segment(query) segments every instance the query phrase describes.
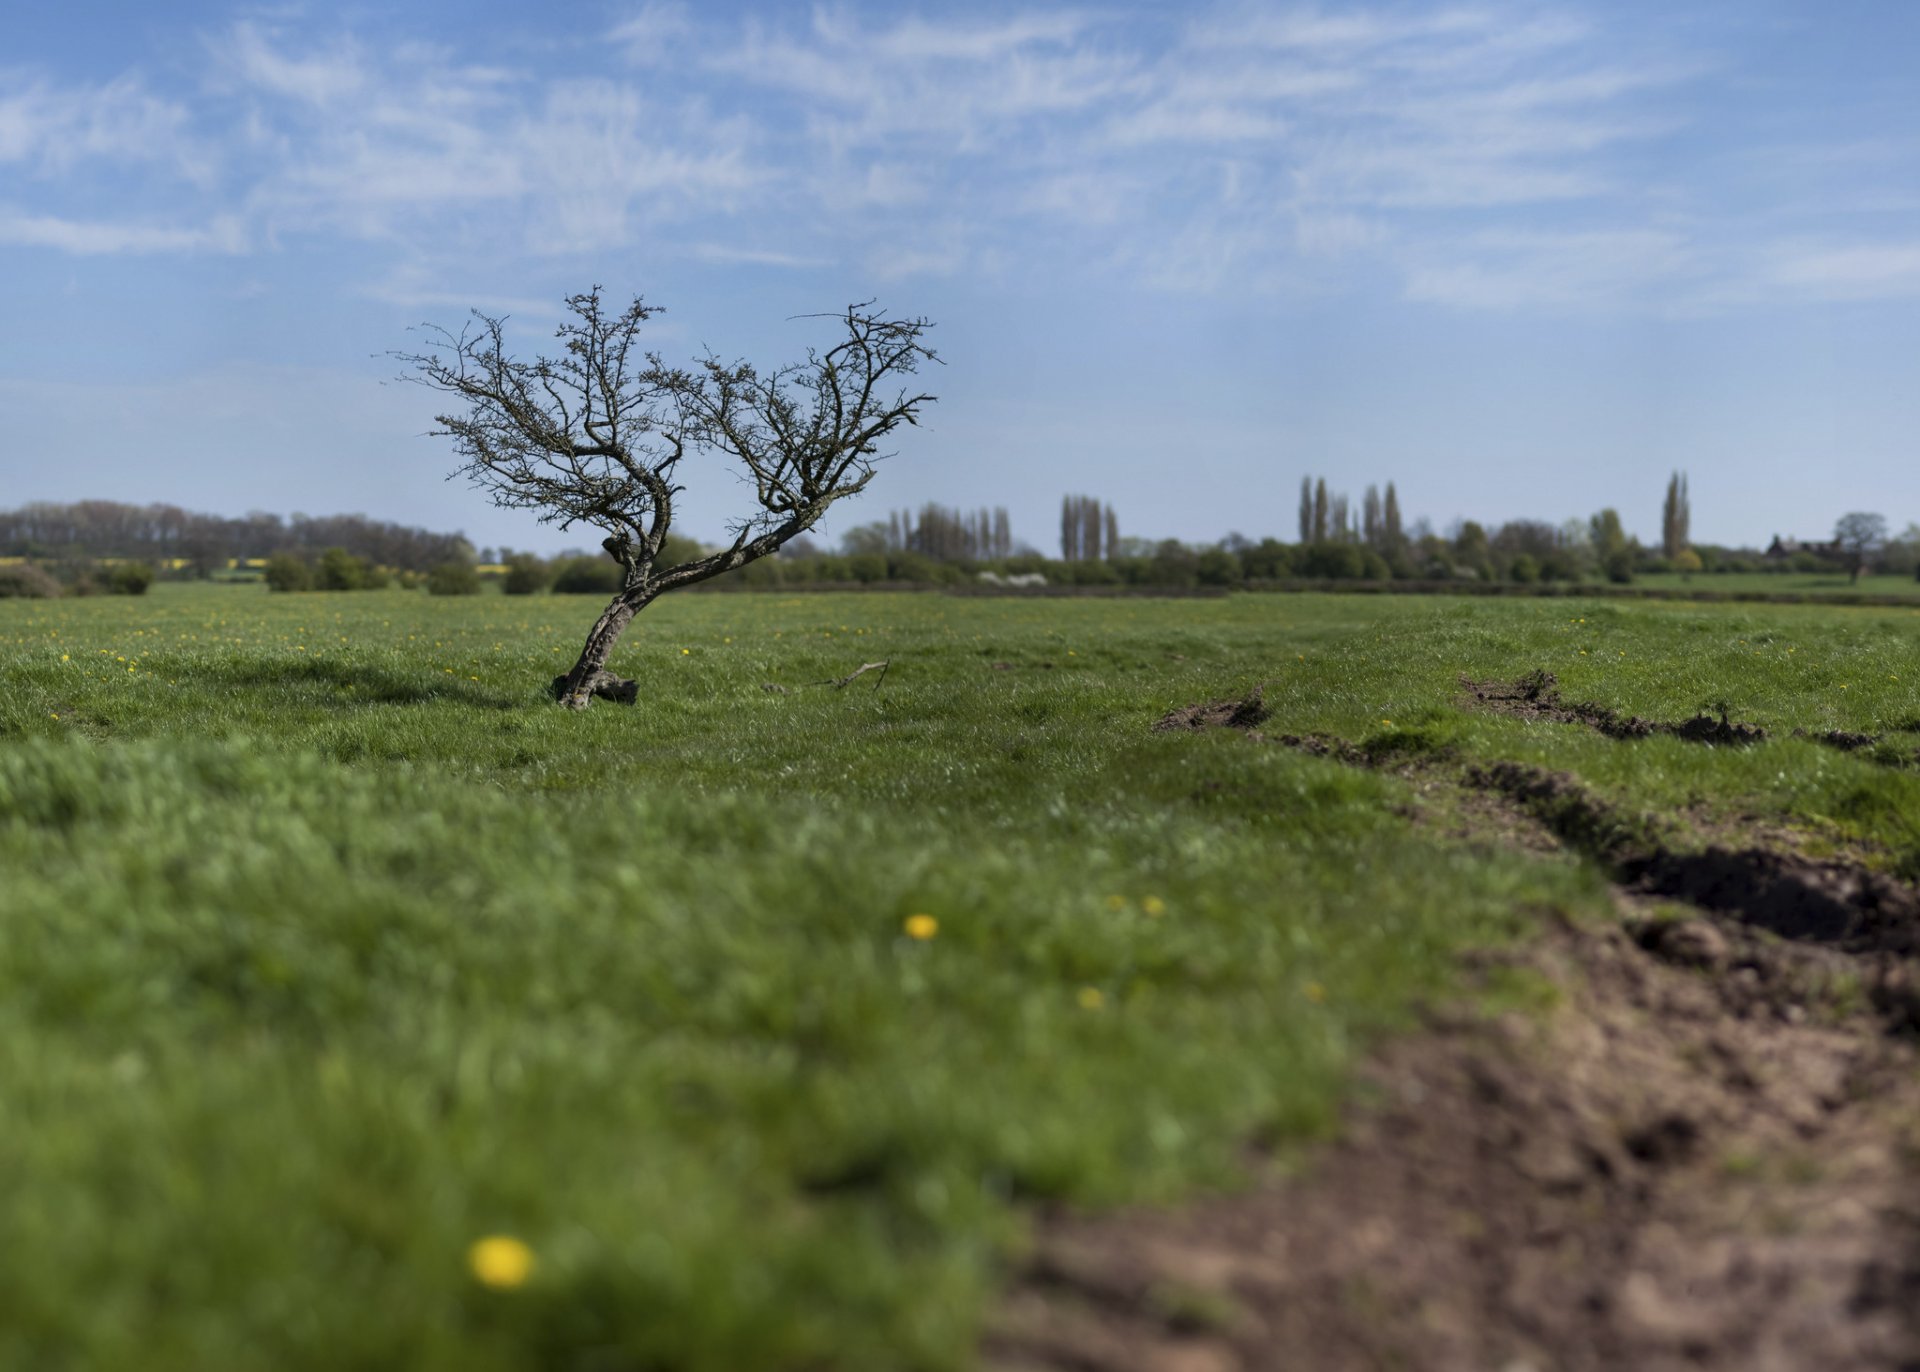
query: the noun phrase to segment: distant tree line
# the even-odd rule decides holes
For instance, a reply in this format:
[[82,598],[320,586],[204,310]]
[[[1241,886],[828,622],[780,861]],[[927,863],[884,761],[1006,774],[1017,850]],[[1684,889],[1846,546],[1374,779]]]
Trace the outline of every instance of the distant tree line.
[[[1114,506],[1092,495],[1066,495],[1061,504],[1061,558],[1051,558],[1014,537],[1005,506],[967,510],[931,504],[849,529],[832,548],[802,535],[771,556],[713,581],[715,588],[902,583],[935,585],[1038,573],[1053,584],[1101,586],[1237,587],[1324,580],[1627,583],[1647,573],[1820,572],[1920,575],[1920,523],[1895,536],[1882,515],[1855,512],[1842,517],[1830,541],[1805,544],[1777,537],[1768,551],[1692,543],[1688,477],[1676,471],[1665,487],[1659,545],[1642,546],[1613,507],[1557,524],[1525,518],[1491,526],[1464,519],[1437,533],[1424,518],[1405,523],[1394,482],[1367,486],[1357,504],[1318,476],[1302,479],[1296,542],[1230,535],[1207,545],[1121,536]],[[234,520],[188,515],[174,507],[82,502],[0,512],[0,558],[29,557],[41,565],[9,568],[0,596],[113,590],[138,593],[153,576],[143,559],[188,558],[196,547],[218,568],[230,557],[270,557],[266,580],[278,590],[375,589],[391,582],[450,595],[474,593],[491,580],[508,594],[613,594],[622,567],[602,552],[543,557],[504,548],[483,572],[465,539],[351,516],[317,519],[253,515]],[[682,562],[702,555],[702,545],[675,536],[667,555]]]
[[438,533],[354,514],[316,517],[255,512],[237,518],[196,513],[168,504],[137,505],[90,499],[68,504],[34,503],[0,513],[0,555],[52,563],[132,559],[167,567],[180,561],[189,574],[205,575],[226,567],[230,560],[263,559],[290,553],[311,562],[334,547],[377,567],[423,574],[442,563],[473,560],[473,548],[461,534]]

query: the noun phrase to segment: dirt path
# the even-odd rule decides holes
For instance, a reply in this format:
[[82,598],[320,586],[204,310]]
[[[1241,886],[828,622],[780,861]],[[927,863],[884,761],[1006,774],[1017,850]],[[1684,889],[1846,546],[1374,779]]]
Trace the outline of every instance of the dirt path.
[[1912,955],[1920,910],[1914,890],[1852,866],[1756,848],[1669,852],[1636,817],[1614,815],[1569,777],[1508,767],[1433,778],[1473,800],[1444,807],[1504,842],[1577,851],[1617,876],[1618,924],[1580,929],[1543,911],[1543,937],[1512,958],[1560,987],[1561,1004],[1548,1015],[1441,1015],[1376,1058],[1347,1131],[1300,1175],[1176,1210],[1046,1218],[992,1328],[985,1360],[1002,1372],[1245,1372],[1252,1369],[1400,1369],[1448,1371],[1920,1369],[1920,1078]]

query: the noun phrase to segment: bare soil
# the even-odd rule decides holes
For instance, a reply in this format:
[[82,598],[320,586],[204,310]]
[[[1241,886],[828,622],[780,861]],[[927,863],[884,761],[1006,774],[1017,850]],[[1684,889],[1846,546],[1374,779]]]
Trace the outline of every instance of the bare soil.
[[1663,734],[1694,742],[1725,746],[1742,746],[1762,741],[1769,736],[1764,728],[1703,714],[1678,723],[1658,722],[1622,714],[1598,704],[1564,701],[1557,691],[1557,679],[1551,672],[1537,670],[1513,682],[1460,680],[1462,688],[1479,708],[1524,719],[1579,724],[1616,739],[1633,739]]
[[1210,728],[1226,728],[1248,731],[1254,730],[1271,716],[1271,710],[1264,704],[1262,687],[1257,687],[1240,699],[1224,699],[1182,707],[1169,712],[1151,726],[1154,732],[1198,731]]
[[1004,1372],[1249,1372],[1253,1369],[1431,1369],[1436,1372],[1920,1369],[1920,980],[1920,893],[1856,862],[1757,846],[1672,847],[1661,825],[1611,809],[1569,776],[1506,764],[1420,778],[1459,837],[1598,862],[1615,880],[1619,920],[1594,929],[1542,911],[1542,935],[1523,951],[1476,959],[1477,974],[1518,968],[1551,980],[1560,1002],[1548,1015],[1442,1010],[1373,1059],[1341,1136],[1297,1167],[1255,1158],[1250,1189],[1177,1209],[1044,1216],[986,1340],[987,1364]]

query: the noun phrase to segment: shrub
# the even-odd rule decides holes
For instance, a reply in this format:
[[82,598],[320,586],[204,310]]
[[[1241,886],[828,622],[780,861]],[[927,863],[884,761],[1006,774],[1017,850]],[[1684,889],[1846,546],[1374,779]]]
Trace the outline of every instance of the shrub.
[[441,563],[430,570],[427,579],[427,590],[430,595],[443,596],[477,595],[481,589],[481,582],[476,566],[472,562],[455,560]]
[[45,571],[30,564],[0,566],[0,599],[17,598],[56,598],[62,593],[59,583]]
[[1630,584],[1634,577],[1634,560],[1631,551],[1622,548],[1606,556],[1603,566],[1604,573],[1609,581],[1616,584]]
[[368,562],[339,547],[326,549],[322,555],[315,574],[315,583],[320,590],[341,591],[362,589],[372,568]]
[[553,592],[563,594],[598,594],[611,595],[621,588],[622,571],[619,565],[604,557],[579,556],[560,560],[554,564]]
[[883,553],[857,553],[847,559],[848,570],[853,579],[863,583],[871,583],[885,580],[888,573],[887,559]]
[[1241,559],[1235,554],[1222,548],[1214,547],[1203,550],[1198,556],[1195,572],[1199,584],[1210,586],[1231,586],[1240,584],[1244,580]]
[[1066,574],[1064,579],[1076,585],[1109,585],[1118,583],[1121,579],[1121,572],[1112,562],[1101,560],[1084,560],[1077,562],[1062,564]]
[[938,579],[938,571],[932,559],[923,554],[912,551],[897,551],[888,556],[888,575],[890,579],[909,582],[932,582]]
[[1567,551],[1557,549],[1541,556],[1538,562],[1540,579],[1544,581],[1560,581],[1575,582],[1581,580],[1581,570],[1578,560]]
[[1299,574],[1313,578],[1340,579],[1358,579],[1366,573],[1366,564],[1359,547],[1349,543],[1320,542],[1306,546],[1299,557],[1296,570]]
[[1173,539],[1166,539],[1157,544],[1147,565],[1147,579],[1151,585],[1186,587],[1196,584],[1199,559],[1193,550]]
[[1540,581],[1540,566],[1530,554],[1522,553],[1514,557],[1508,567],[1508,578],[1515,583],[1531,584]]
[[507,570],[503,580],[503,592],[509,595],[528,595],[535,594],[544,589],[552,579],[552,571],[546,563],[531,554],[521,553],[507,559]]
[[1274,538],[1266,538],[1254,547],[1246,550],[1240,555],[1244,572],[1250,579],[1280,579],[1290,576],[1294,570],[1294,556],[1292,550]]
[[156,573],[150,564],[139,562],[126,562],[113,567],[107,577],[107,588],[113,594],[137,596],[147,592],[155,579]]
[[277,592],[309,591],[314,583],[312,570],[303,559],[291,553],[281,553],[270,558],[264,572],[264,578],[270,590]]

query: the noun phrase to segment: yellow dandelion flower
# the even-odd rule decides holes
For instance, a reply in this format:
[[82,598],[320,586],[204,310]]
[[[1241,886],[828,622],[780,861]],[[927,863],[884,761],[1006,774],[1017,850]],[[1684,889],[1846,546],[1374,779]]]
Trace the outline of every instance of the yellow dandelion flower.
[[1167,906],[1163,899],[1155,895],[1148,895],[1142,899],[1141,906],[1144,913],[1150,917],[1158,918],[1165,914]]
[[534,1255],[526,1243],[512,1236],[492,1235],[474,1242],[468,1249],[468,1264],[475,1278],[483,1284],[496,1289],[512,1289],[525,1283],[534,1265]]
[[64,652],[59,659],[63,662],[70,661],[70,655]]
[[1120,912],[1125,910],[1128,903],[1126,897],[1120,894],[1111,894],[1106,897],[1106,905],[1111,911]]
[[1383,718],[1380,722],[1385,727],[1390,728],[1394,727],[1392,720]]
[[682,648],[681,651],[682,655],[690,655],[690,650],[686,648]]
[[1077,995],[1077,1001],[1082,1010],[1097,1011],[1104,1007],[1105,999],[1103,992],[1097,987],[1087,986],[1080,989]]
[[1326,1001],[1327,993],[1323,985],[1317,982],[1309,982],[1304,989],[1304,994],[1313,1004],[1322,1004]]
[[903,926],[906,935],[918,941],[929,941],[937,935],[939,926],[937,919],[930,914],[919,913],[908,916]]

